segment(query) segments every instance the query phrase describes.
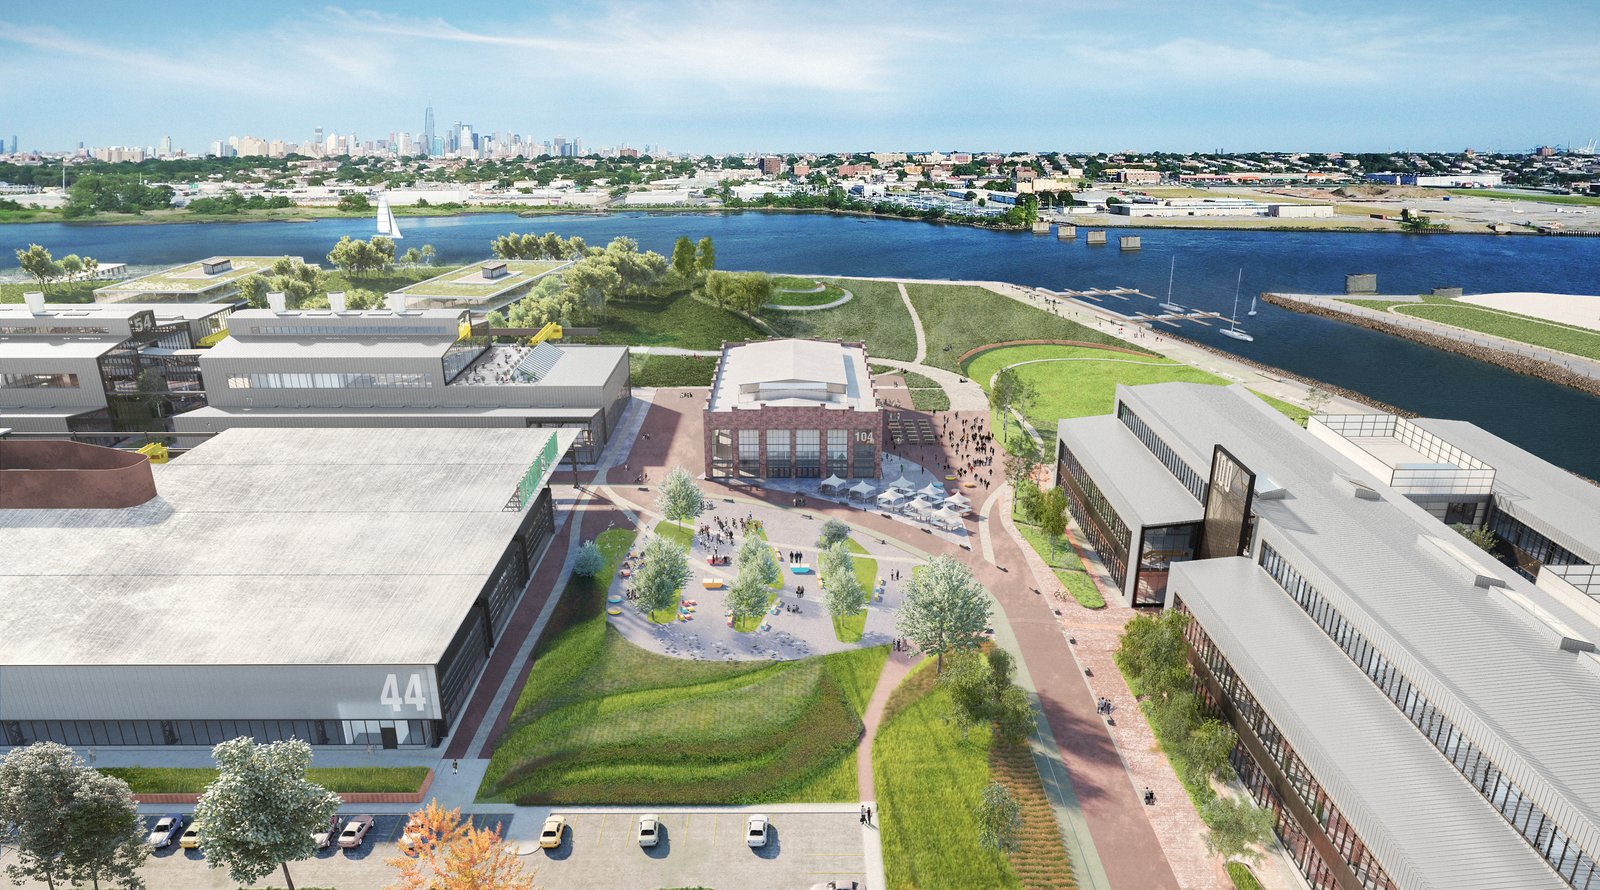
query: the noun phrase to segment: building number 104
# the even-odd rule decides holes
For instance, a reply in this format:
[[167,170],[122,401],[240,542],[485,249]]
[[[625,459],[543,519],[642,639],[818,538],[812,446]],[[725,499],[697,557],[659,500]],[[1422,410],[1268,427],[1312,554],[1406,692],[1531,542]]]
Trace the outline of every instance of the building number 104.
[[400,692],[398,674],[387,674],[380,697],[380,703],[388,706],[397,713],[403,710],[404,705],[413,705],[417,711],[424,711],[427,705],[421,673],[411,673],[407,680],[403,697]]

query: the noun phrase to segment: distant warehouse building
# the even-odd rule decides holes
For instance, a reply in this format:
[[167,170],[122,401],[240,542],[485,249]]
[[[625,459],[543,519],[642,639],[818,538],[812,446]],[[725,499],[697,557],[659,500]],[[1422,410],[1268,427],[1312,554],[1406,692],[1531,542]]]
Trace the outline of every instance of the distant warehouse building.
[[556,527],[547,479],[575,433],[566,430],[412,429],[387,431],[379,440],[363,430],[230,430],[168,464],[152,467],[143,457],[74,442],[0,440],[0,601],[0,746],[47,740],[73,745],[211,745],[243,734],[264,741],[297,737],[317,745],[429,747],[448,736],[493,648],[518,642],[501,638]]
[[1438,188],[1494,188],[1503,185],[1503,174],[1482,172],[1435,175],[1383,172],[1367,174],[1366,179],[1371,182],[1393,185]]
[[579,461],[593,462],[610,438],[631,395],[627,347],[541,344],[532,347],[496,345],[473,333],[467,309],[334,311],[250,309],[232,314],[229,337],[198,356],[208,405],[173,417],[175,432],[211,433],[238,427],[544,427],[576,430],[573,448]]

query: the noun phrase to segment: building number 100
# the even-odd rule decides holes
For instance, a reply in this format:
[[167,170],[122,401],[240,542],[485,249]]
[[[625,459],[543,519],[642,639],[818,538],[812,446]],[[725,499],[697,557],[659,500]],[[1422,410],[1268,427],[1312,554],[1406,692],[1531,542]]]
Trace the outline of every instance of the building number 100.
[[420,673],[409,674],[403,698],[401,694],[397,674],[387,674],[380,698],[380,704],[389,705],[394,712],[401,712],[404,705],[414,705],[417,711],[426,710],[426,700],[423,690],[422,677]]

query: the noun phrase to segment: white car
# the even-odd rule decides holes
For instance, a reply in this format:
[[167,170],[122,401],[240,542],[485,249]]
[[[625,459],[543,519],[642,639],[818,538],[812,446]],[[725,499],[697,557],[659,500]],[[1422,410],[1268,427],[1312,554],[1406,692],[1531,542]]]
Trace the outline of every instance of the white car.
[[339,836],[343,821],[336,815],[330,818],[330,823],[321,830],[313,834],[313,839],[317,849],[328,849]]
[[638,842],[641,847],[653,847],[658,845],[661,827],[658,818],[654,813],[640,816],[638,824]]
[[180,815],[168,815],[160,818],[148,835],[147,840],[150,846],[156,849],[163,849],[169,846],[179,838],[186,823],[184,816]]
[[752,848],[764,847],[767,843],[770,824],[767,815],[751,815],[748,820],[747,827],[747,845]]

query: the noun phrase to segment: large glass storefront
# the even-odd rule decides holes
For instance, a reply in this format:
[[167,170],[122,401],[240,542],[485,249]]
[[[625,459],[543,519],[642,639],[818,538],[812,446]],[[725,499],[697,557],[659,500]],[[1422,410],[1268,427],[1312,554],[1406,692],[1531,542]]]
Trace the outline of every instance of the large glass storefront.
[[1145,527],[1142,531],[1134,594],[1134,606],[1164,606],[1170,568],[1173,563],[1191,560],[1195,557],[1200,528],[1198,523]]
[[1058,443],[1058,456],[1057,479],[1067,489],[1069,511],[1088,537],[1119,589],[1123,589],[1127,575],[1127,560],[1131,542],[1131,531],[1123,522],[1065,443]]
[[726,430],[714,429],[711,436],[712,448],[709,475],[714,478],[728,478],[736,472],[743,477],[790,478],[819,478],[828,475],[856,478],[877,476],[878,456],[875,432],[843,429],[752,429]]
[[243,736],[262,742],[296,739],[320,746],[372,746],[376,748],[423,748],[435,746],[440,739],[433,720],[115,720],[7,721],[0,724],[0,742],[17,747],[47,740],[74,747],[103,746],[211,746]]

